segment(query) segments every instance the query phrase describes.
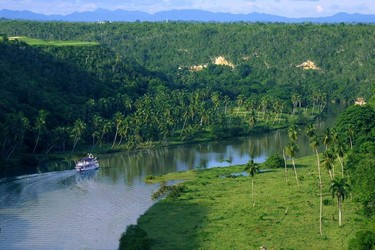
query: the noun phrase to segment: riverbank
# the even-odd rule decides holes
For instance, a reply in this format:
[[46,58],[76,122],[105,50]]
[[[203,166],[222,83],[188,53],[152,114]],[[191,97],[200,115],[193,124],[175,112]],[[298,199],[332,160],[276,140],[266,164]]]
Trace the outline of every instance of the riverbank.
[[313,121],[322,114],[320,113],[311,114],[308,112],[302,112],[298,115],[284,114],[282,116],[282,122],[266,123],[262,122],[251,128],[247,128],[246,126],[232,126],[224,128],[218,128],[212,127],[196,131],[194,135],[187,138],[181,138],[179,130],[177,131],[167,139],[158,141],[152,141],[140,142],[136,145],[127,143],[119,145],[104,144],[92,146],[93,145],[81,145],[76,148],[74,152],[69,151],[63,152],[57,152],[47,155],[28,155],[26,162],[31,166],[37,164],[40,172],[58,171],[70,169],[74,168],[74,161],[80,158],[90,152],[96,155],[107,155],[120,152],[134,152],[147,149],[154,149],[168,147],[176,147],[184,145],[189,145],[215,141],[222,141],[231,138],[238,138],[246,136],[260,135],[281,129],[287,128],[290,124],[306,124]]
[[359,204],[349,198],[343,204],[343,226],[339,228],[338,221],[337,201],[330,194],[328,189],[329,178],[328,173],[324,172],[323,177],[324,188],[323,207],[323,237],[319,233],[319,208],[318,185],[315,161],[315,156],[297,159],[296,161],[300,184],[298,188],[290,165],[288,173],[288,184],[285,183],[285,176],[284,169],[276,169],[271,172],[257,174],[254,179],[255,200],[256,204],[253,208],[251,194],[251,178],[246,176],[228,177],[230,174],[244,172],[244,166],[239,166],[173,173],[161,177],[151,178],[153,182],[164,182],[170,180],[187,180],[181,184],[184,190],[179,197],[162,199],[155,204],[143,215],[138,220],[138,227],[146,231],[151,241],[152,249],[259,249],[263,244],[269,249],[346,249],[349,241],[359,229],[364,229],[370,226],[359,213]]

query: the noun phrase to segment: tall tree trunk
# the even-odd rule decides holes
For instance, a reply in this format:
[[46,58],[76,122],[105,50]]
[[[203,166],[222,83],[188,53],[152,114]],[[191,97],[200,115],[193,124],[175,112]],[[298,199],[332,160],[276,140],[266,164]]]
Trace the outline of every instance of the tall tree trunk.
[[34,153],[35,152],[39,142],[40,137],[40,133],[38,131],[38,133],[35,145],[34,146],[32,153]]
[[252,199],[253,207],[255,207],[255,203],[254,192],[254,179],[252,176]]
[[333,179],[333,175],[331,170],[328,170],[330,177],[331,182]]
[[341,166],[342,178],[344,178],[344,166],[340,156],[338,154],[337,157]]
[[338,197],[338,202],[339,216],[339,226],[343,225],[342,224],[342,212],[341,201],[341,197]]
[[297,183],[298,187],[299,186],[299,182],[297,173],[295,165],[294,156],[292,159],[292,162],[294,170],[295,176]]
[[285,153],[284,148],[283,150],[283,154],[285,169],[285,182],[288,183],[287,167],[287,165]]
[[74,138],[73,147],[71,151],[72,153],[74,151],[79,139],[78,140],[77,136]]
[[319,221],[319,225],[320,235],[323,235],[322,228],[322,211],[323,207],[322,200],[322,183],[321,174],[320,163],[319,154],[317,149],[315,149],[315,151],[317,159],[318,174],[319,180],[319,190],[320,204]]
[[112,148],[113,148],[117,140],[118,131],[119,129],[117,125],[115,134],[114,138],[113,143],[111,147]]

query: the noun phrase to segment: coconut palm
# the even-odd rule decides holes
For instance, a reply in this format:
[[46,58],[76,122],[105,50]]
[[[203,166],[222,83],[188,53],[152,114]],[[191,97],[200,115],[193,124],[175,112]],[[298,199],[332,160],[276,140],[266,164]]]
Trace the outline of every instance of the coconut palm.
[[44,130],[46,130],[46,118],[48,114],[48,112],[42,109],[43,110],[39,110],[38,116],[36,119],[35,123],[35,127],[34,127],[37,132],[37,136],[36,140],[32,153],[33,153],[36,151],[40,138],[41,135]]
[[227,112],[227,110],[229,103],[230,105],[231,100],[229,96],[225,95],[223,100],[224,106],[224,113],[226,116]]
[[348,195],[351,189],[345,178],[335,178],[337,179],[331,181],[330,190],[332,197],[335,197],[336,196],[338,200],[339,220],[339,226],[343,225],[342,224],[342,203]]
[[288,172],[287,168],[287,164],[285,152],[285,150],[284,148],[282,152],[283,154],[284,163],[285,171],[285,182],[288,183],[288,175],[287,170]]
[[73,140],[73,145],[72,152],[73,152],[79,140],[81,139],[84,132],[85,131],[87,126],[86,123],[79,119],[77,120],[76,120],[72,129],[70,135]]
[[294,168],[295,177],[298,185],[299,187],[299,182],[297,172],[296,170],[294,156],[295,158],[296,153],[298,153],[299,149],[298,145],[295,143],[291,142],[285,149],[286,152],[288,156],[290,156],[292,160],[293,170]]
[[295,125],[291,125],[288,130],[288,136],[290,140],[292,143],[296,143],[296,142],[298,138],[298,129],[297,125],[293,124]]
[[242,94],[241,94],[237,96],[237,106],[238,104],[237,114],[238,114],[240,109],[244,103],[245,99],[245,96]]
[[319,154],[318,152],[319,140],[316,134],[316,130],[314,125],[313,124],[309,124],[305,131],[310,140],[310,145],[312,148],[317,158],[317,165],[319,181],[319,190],[320,204],[319,223],[320,235],[322,235],[323,234],[322,229],[322,185],[321,172]]
[[334,179],[334,169],[335,159],[333,153],[330,151],[328,150],[324,152],[322,161],[321,162],[323,167],[327,169],[329,173],[331,181],[332,180]]
[[253,207],[255,207],[255,203],[254,190],[254,178],[255,174],[259,171],[259,167],[255,164],[253,160],[250,160],[246,165],[245,169],[249,174],[252,178],[252,199]]
[[121,126],[124,121],[125,117],[124,116],[121,112],[116,112],[113,118],[113,122],[115,126],[115,134],[113,142],[111,148],[113,148],[117,140],[118,133]]
[[330,146],[333,140],[333,136],[332,129],[328,127],[328,128],[325,129],[323,133],[322,141],[326,148],[327,151],[329,144]]
[[348,132],[348,135],[350,143],[350,147],[352,150],[353,146],[354,134],[355,133],[354,130],[354,126],[353,124],[349,124],[347,132]]
[[311,139],[312,137],[316,136],[316,129],[314,125],[315,124],[309,123],[311,124],[308,124],[305,130],[305,132],[307,136],[307,137]]
[[344,166],[342,158],[343,158],[345,153],[346,147],[346,145],[339,140],[337,141],[336,141],[333,147],[333,151],[335,154],[340,164],[341,168],[342,177],[344,177]]

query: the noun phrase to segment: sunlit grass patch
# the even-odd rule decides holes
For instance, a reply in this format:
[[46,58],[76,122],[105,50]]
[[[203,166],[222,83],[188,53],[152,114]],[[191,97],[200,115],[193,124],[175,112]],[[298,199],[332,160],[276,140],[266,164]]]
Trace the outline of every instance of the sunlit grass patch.
[[229,174],[243,171],[244,166],[239,166],[189,171],[185,173],[174,173],[159,178],[162,180],[181,179],[184,174],[188,181],[184,182],[185,190],[180,197],[172,199],[168,198],[160,201],[151,208],[140,218],[138,223],[154,241],[152,249],[257,249],[264,244],[269,249],[346,249],[349,239],[353,238],[356,232],[369,226],[366,221],[359,213],[359,204],[349,199],[344,202],[344,223],[343,227],[338,226],[336,200],[332,198],[328,191],[329,178],[328,173],[323,173],[324,188],[323,227],[323,237],[319,233],[319,202],[315,156],[301,158],[297,160],[300,183],[299,188],[290,165],[288,173],[288,183],[285,183],[285,176],[284,169],[278,169],[274,171],[255,175],[254,182],[256,206],[252,207],[251,190],[251,178],[246,176],[239,176],[235,178],[226,178]]
[[12,37],[9,37],[9,40],[17,40],[22,41],[32,46],[95,46],[100,44],[97,42],[77,41],[68,41],[52,40],[48,40],[33,38],[25,36],[16,36]]

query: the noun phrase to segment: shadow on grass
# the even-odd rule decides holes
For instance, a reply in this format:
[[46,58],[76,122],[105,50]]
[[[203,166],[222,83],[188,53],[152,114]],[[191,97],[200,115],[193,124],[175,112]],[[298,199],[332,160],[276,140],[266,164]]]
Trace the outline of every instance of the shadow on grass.
[[[305,168],[311,167],[310,166],[306,164],[302,164],[296,163],[295,165],[296,169],[300,169]],[[288,169],[293,169],[293,165],[291,164],[287,164]]]
[[198,239],[199,231],[202,226],[204,218],[207,212],[205,208],[195,203],[192,203],[187,200],[181,200],[165,199],[155,204],[143,215],[138,220],[137,225],[145,231],[146,231],[151,242],[151,249],[199,249],[200,243]]

